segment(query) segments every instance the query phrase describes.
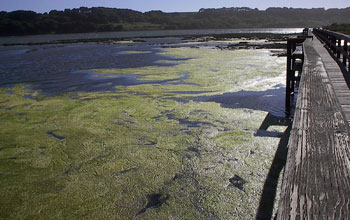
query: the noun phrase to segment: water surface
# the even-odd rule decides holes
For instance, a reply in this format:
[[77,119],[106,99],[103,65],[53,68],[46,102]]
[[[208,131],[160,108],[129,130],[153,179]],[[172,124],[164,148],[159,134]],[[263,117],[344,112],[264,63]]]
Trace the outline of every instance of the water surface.
[[276,122],[283,120],[285,58],[276,57],[270,49],[255,50],[249,49],[218,49],[216,45],[228,45],[238,41],[234,38],[223,42],[200,43],[177,37],[165,38],[149,38],[134,42],[51,44],[45,45],[0,47],[0,195],[0,219],[29,219],[36,215],[38,219],[80,219],[85,218],[106,219],[254,219],[259,203],[261,192],[275,152],[285,127]]
[[223,34],[229,34],[252,33],[264,33],[287,34],[301,33],[303,28],[255,28],[251,29],[220,29],[198,30],[174,30],[152,31],[141,31],[119,32],[92,33],[72,34],[39,35],[23,36],[0,37],[0,44],[7,44],[30,43],[49,42],[61,40],[93,39],[133,38],[142,37],[155,37],[178,36],[200,35]]

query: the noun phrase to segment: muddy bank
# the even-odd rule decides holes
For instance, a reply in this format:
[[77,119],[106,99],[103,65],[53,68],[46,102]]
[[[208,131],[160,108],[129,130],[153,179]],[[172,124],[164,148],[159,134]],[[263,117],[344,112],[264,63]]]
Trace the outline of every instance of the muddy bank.
[[[209,34],[187,35],[178,35],[174,36],[170,35],[166,36],[145,36],[141,37],[115,38],[85,38],[75,39],[53,40],[45,40],[37,42],[31,42],[5,43],[1,43],[0,46],[27,46],[61,44],[84,43],[106,43],[104,44],[136,43],[147,42],[148,39],[161,39],[174,38],[181,39],[185,41],[197,41],[201,42],[214,41],[218,41],[227,40],[235,38],[254,40],[268,39],[270,41],[286,41],[287,38],[296,34],[288,34],[256,33],[235,33],[233,34],[215,34],[207,35]],[[179,43],[178,41],[173,43]]]

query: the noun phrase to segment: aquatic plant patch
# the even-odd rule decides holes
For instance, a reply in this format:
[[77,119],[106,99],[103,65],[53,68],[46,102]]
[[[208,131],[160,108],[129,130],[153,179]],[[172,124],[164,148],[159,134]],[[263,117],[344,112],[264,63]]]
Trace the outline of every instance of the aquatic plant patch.
[[[11,88],[0,86],[0,195],[0,216],[4,219],[228,219],[254,219],[265,179],[280,139],[274,136],[260,136],[256,134],[268,113],[259,109],[231,108],[212,101],[202,101],[194,98],[201,96],[208,96],[243,90],[263,91],[275,85],[283,72],[283,62],[277,57],[271,56],[268,50],[250,50],[222,51],[211,48],[168,48],[163,50],[162,55],[180,58],[190,58],[171,66],[149,66],[137,68],[103,69],[93,69],[95,74],[137,75],[142,83],[135,85],[117,85],[115,91],[65,93],[47,96],[22,84],[15,85]],[[252,83],[257,78],[267,80],[263,83]]]

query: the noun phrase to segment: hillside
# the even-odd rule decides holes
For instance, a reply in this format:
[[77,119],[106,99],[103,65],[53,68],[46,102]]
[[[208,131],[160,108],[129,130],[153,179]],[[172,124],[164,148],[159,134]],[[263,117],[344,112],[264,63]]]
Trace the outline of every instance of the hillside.
[[103,7],[91,8],[82,7],[78,9],[67,9],[63,11],[52,10],[48,13],[38,13],[31,11],[0,12],[0,36],[41,34],[76,33],[93,32],[126,31],[147,30],[190,29],[220,29],[237,28],[302,27],[309,27],[329,25],[333,23],[342,23],[347,20],[350,20],[350,8],[340,9],[330,9],[326,10],[322,8],[312,9],[272,8],[262,10],[246,8],[201,9],[197,12],[175,13],[165,13],[161,11],[152,11],[144,13],[127,9],[101,8]]
[[333,31],[343,33],[349,35],[350,35],[350,24],[339,24],[335,23],[328,26],[326,26],[323,28]]

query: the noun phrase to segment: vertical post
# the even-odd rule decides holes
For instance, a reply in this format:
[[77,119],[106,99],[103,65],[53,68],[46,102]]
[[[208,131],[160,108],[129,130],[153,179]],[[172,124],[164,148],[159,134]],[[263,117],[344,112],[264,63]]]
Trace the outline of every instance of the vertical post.
[[296,46],[297,46],[295,42],[294,42],[290,45],[292,45],[291,50],[291,54],[296,50]]
[[337,44],[336,47],[337,54],[337,58],[340,59],[340,50],[339,50],[341,47],[341,41],[343,40],[339,39],[336,39]]
[[332,39],[330,35],[325,35],[325,36],[328,40],[329,41],[325,42],[326,46],[330,49],[333,49],[331,47]]
[[295,84],[296,65],[296,59],[293,53],[295,52],[296,48],[296,42],[293,42],[292,46],[291,57],[291,62],[290,79],[290,87],[291,91],[290,89],[291,100],[295,99],[294,98]]
[[291,43],[292,43],[291,39],[288,39],[287,42],[287,61],[286,78],[286,90],[285,103],[285,107],[286,115],[289,116],[290,114],[290,92],[291,94],[290,82],[291,64],[292,47]]
[[345,70],[347,66],[347,59],[346,54],[348,54],[348,44],[347,46],[348,42],[345,40],[344,39],[343,51],[344,49],[343,56],[343,65],[345,66]]
[[332,42],[331,40],[332,44],[330,45],[332,50],[332,51],[335,56],[336,54],[336,40],[334,36],[331,36]]
[[[295,75],[296,71],[292,68],[290,75],[290,95],[292,101],[294,99],[295,85]],[[292,65],[295,65],[295,60],[291,60],[293,61]]]
[[[345,43],[347,46],[346,54],[349,55],[350,55],[350,49],[348,45],[349,42],[347,41],[345,41]],[[348,59],[348,70],[350,73],[350,59]]]

